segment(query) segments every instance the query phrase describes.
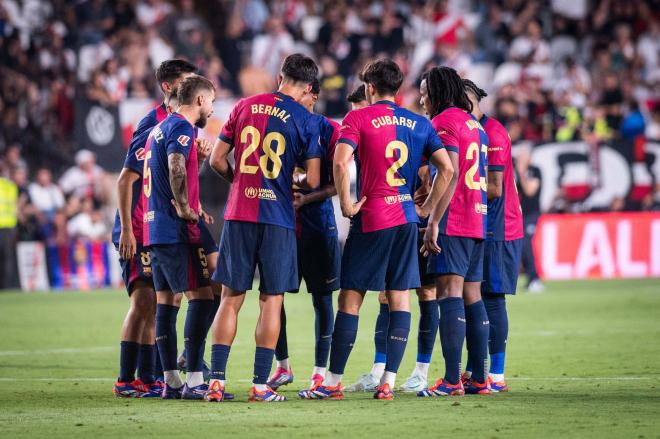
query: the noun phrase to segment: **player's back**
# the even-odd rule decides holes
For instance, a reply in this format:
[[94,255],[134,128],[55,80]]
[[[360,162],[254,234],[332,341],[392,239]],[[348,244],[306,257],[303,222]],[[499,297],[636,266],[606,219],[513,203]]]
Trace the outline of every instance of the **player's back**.
[[367,107],[349,112],[344,120],[338,143],[348,143],[355,148],[355,158],[358,174],[357,191],[358,199],[365,196],[367,199],[356,219],[355,225],[361,227],[362,232],[371,232],[408,223],[417,223],[419,220],[414,207],[413,197],[418,181],[417,176],[423,153],[432,153],[442,146],[429,121],[425,118],[404,108],[399,107],[391,101],[381,101]]
[[515,182],[513,165],[511,153],[511,140],[504,126],[495,119],[484,115],[480,121],[488,137],[489,144],[488,151],[488,171],[501,171],[503,175],[501,196],[488,201],[488,228],[487,235],[488,239],[499,241],[521,239],[523,235],[522,212]]
[[[297,229],[300,236],[336,234],[337,232],[333,206],[331,197],[326,199],[306,204],[299,208],[297,214]],[[319,125],[319,144],[321,155],[320,188],[333,184],[333,175],[332,164],[336,143],[339,137],[340,124],[322,115],[314,114],[312,120]],[[308,194],[314,191],[300,190],[301,194]]]
[[220,139],[234,146],[235,171],[225,214],[225,220],[230,220],[269,224],[295,229],[295,217],[292,192],[292,176],[296,163],[320,156],[318,144],[318,124],[312,122],[312,115],[301,105],[289,96],[279,92],[273,92],[254,96],[238,101],[220,135]]
[[[140,178],[135,181],[132,186],[131,215],[132,229],[137,243],[141,244],[143,240],[142,226],[143,220],[143,207],[141,202],[142,182],[146,141],[152,128],[167,117],[167,112],[163,103],[154,108],[140,120],[129,145],[126,158],[123,167],[139,174]],[[114,225],[112,233],[112,242],[118,246],[121,230],[121,224],[118,211],[117,211]]]
[[458,154],[459,167],[455,192],[445,213],[440,222],[440,232],[447,235],[476,238],[482,239],[486,237],[487,191],[486,174],[488,139],[480,123],[470,114],[465,111],[455,107],[450,107],[432,119],[432,123],[447,150]]
[[177,113],[173,113],[151,130],[147,141],[145,151],[145,163],[143,177],[143,205],[144,211],[143,236],[144,245],[187,243],[200,243],[200,232],[197,224],[190,224],[178,217],[172,202],[174,198],[170,184],[168,158],[169,154],[176,153],[182,154],[185,159],[187,179],[188,201],[189,206],[197,213],[199,208],[199,191],[197,150],[195,146],[196,129],[183,116]]

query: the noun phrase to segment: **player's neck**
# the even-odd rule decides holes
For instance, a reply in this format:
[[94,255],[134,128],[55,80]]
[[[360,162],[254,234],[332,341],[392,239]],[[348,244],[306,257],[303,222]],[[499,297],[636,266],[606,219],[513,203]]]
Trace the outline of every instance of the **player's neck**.
[[198,118],[198,116],[195,109],[190,106],[182,105],[177,109],[176,113],[180,114],[182,116],[192,125],[194,125]]
[[473,109],[472,114],[477,120],[481,120],[484,115],[484,113],[479,109],[480,108],[475,106]]
[[373,97],[371,101],[373,105],[374,104],[378,102],[386,101],[393,102],[395,101],[395,97],[392,95],[383,95],[375,94],[371,96]]
[[277,92],[288,96],[292,98],[297,101],[298,101],[302,98],[304,94],[304,90],[299,87],[289,84],[282,82],[279,87]]

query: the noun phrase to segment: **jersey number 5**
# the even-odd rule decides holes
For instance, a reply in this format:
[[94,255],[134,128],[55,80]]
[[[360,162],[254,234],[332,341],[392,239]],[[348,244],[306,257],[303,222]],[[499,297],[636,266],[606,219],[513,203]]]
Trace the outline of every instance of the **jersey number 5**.
[[[468,147],[466,154],[466,160],[475,160],[474,162],[467,171],[465,175],[465,182],[468,188],[472,190],[476,190],[487,191],[487,182],[485,176],[479,176],[479,180],[475,181],[475,176],[478,173],[480,160],[479,145],[473,141]],[[487,145],[481,145],[481,152],[485,154],[487,153]]]
[[151,171],[148,165],[149,160],[151,157],[151,151],[147,151],[145,155],[143,169],[143,190],[145,197],[149,198],[151,194],[152,188],[152,178]]
[[[241,156],[239,168],[241,173],[250,174],[255,174],[260,167],[263,174],[267,179],[276,179],[279,175],[282,165],[281,156],[285,153],[286,143],[284,136],[278,132],[269,132],[264,138],[261,146],[264,154],[260,156],[258,165],[251,165],[247,164],[248,158],[258,149],[261,139],[261,133],[253,126],[248,125],[241,131],[240,138],[240,142],[248,144]],[[274,141],[276,145],[274,150],[271,148]],[[269,162],[272,162],[272,166],[269,170]]]
[[386,179],[388,184],[394,187],[401,186],[406,184],[406,179],[397,177],[398,170],[407,162],[409,153],[407,145],[399,140],[388,142],[386,147],[385,156],[387,158],[394,158],[395,156],[394,150],[399,150],[399,157],[388,169],[386,173]]

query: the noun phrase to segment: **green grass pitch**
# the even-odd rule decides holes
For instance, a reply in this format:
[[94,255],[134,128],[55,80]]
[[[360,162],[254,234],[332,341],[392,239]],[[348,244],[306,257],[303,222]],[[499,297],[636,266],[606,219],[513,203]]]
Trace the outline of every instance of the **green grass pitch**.
[[[0,294],[0,437],[238,437],[467,437],[476,438],[597,437],[660,438],[660,280],[553,282],[542,295],[521,294],[509,300],[510,333],[507,357],[507,374],[511,393],[455,398],[418,399],[413,395],[398,394],[393,402],[374,401],[370,393],[348,394],[343,401],[298,401],[295,392],[306,385],[313,361],[313,313],[308,294],[287,295],[290,352],[296,380],[283,391],[291,400],[281,404],[247,404],[254,349],[253,332],[258,310],[256,294],[250,293],[240,318],[239,332],[229,360],[228,389],[237,394],[237,402],[214,404],[199,402],[115,399],[110,390],[117,373],[119,328],[127,307],[126,295],[119,291],[99,291],[91,293]],[[358,339],[347,368],[345,385],[370,368],[373,352],[373,329],[377,308],[376,295],[368,294],[361,318]],[[417,331],[412,331],[398,382],[402,382],[414,366]],[[430,373],[433,380],[444,369],[438,341]],[[412,298],[413,326],[417,324],[417,304]]]

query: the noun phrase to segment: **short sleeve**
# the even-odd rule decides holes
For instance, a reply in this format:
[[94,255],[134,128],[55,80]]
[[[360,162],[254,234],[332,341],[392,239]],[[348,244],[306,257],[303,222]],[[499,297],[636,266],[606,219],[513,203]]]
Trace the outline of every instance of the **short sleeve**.
[[237,116],[241,109],[244,101],[240,100],[233,108],[219,135],[219,139],[231,145],[233,144],[234,133]]
[[339,138],[337,143],[345,143],[352,146],[355,150],[358,146],[360,135],[360,123],[358,115],[355,111],[350,111],[345,117],[340,128]]
[[194,139],[195,132],[193,126],[186,121],[182,121],[174,125],[170,134],[167,139],[166,150],[168,155],[175,153],[183,154],[187,161]]
[[449,151],[457,153],[459,152],[459,134],[457,129],[450,116],[445,113],[437,116],[433,119],[433,126],[444,147]]
[[320,143],[320,124],[312,117],[307,117],[305,124],[303,142],[304,145],[301,156],[303,161],[322,157],[322,149]]
[[132,139],[127,152],[123,167],[138,173],[141,175],[143,171],[144,149],[149,134],[152,130],[147,130],[135,135]]
[[488,161],[489,171],[503,171],[506,166],[510,166],[510,159],[509,155],[510,147],[510,139],[504,128],[499,127],[488,134],[488,140],[489,144],[488,149]]
[[431,156],[437,151],[444,148],[443,143],[433,127],[430,123],[427,123],[428,128],[427,130],[428,132],[425,146],[424,147],[424,156],[427,163]]
[[340,132],[340,125],[333,121],[324,118],[326,125],[326,129],[328,138],[327,157],[330,162],[334,159],[334,155],[337,142],[339,138]]

